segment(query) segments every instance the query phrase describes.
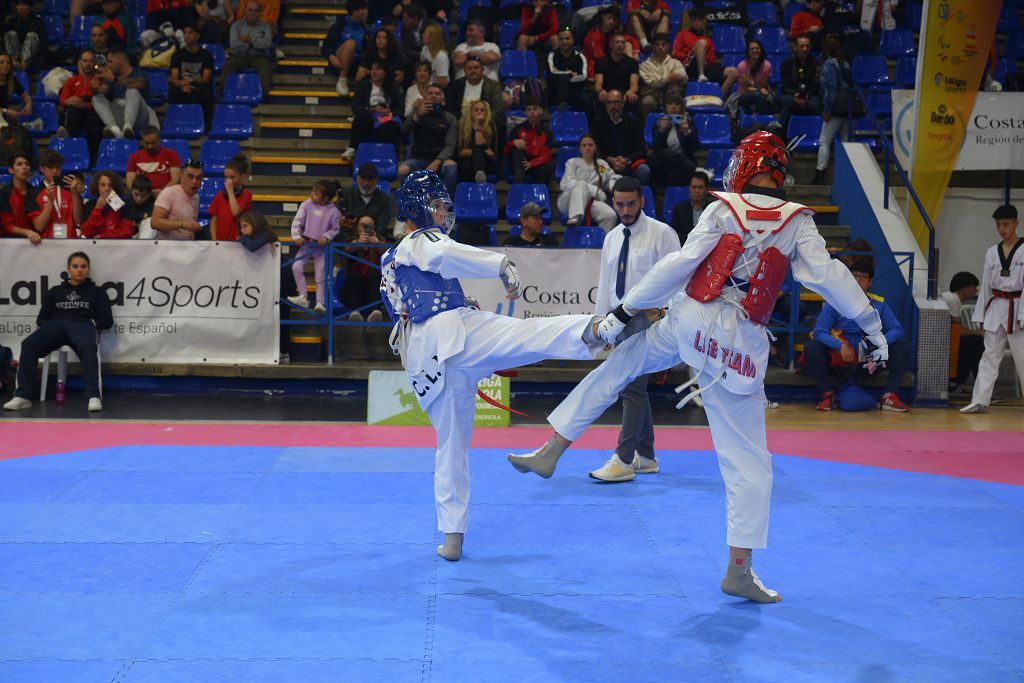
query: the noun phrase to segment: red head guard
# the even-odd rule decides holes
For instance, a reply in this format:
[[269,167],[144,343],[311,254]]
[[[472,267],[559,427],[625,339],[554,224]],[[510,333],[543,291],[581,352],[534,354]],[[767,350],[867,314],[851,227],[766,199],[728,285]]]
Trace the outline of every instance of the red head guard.
[[782,186],[788,171],[789,153],[784,143],[777,135],[764,131],[758,131],[744,138],[736,149],[723,175],[723,185],[727,191],[741,193],[751,177],[767,172],[777,188]]

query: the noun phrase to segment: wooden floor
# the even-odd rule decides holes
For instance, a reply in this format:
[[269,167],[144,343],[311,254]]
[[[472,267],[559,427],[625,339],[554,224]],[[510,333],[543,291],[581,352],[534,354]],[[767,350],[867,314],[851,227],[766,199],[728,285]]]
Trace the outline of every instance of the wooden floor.
[[[831,430],[918,430],[941,431],[1009,431],[1013,432],[1024,431],[1024,407],[1019,404],[994,406],[984,413],[963,415],[958,412],[959,406],[947,408],[924,408],[916,407],[905,413],[870,411],[850,413],[837,410],[829,412],[821,412],[806,404],[783,405],[768,411],[768,429]],[[1024,453],[1024,439],[1020,447]]]

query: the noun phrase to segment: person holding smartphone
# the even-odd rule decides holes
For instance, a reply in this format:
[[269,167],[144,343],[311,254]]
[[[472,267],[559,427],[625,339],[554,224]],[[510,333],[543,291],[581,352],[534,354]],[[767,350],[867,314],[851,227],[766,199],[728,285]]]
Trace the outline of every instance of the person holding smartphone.
[[43,238],[79,238],[78,228],[83,216],[82,194],[84,190],[84,184],[81,178],[74,174],[60,174],[64,160],[60,154],[51,150],[43,150],[39,156],[39,166],[44,178],[43,185],[36,197],[37,205],[28,215],[33,224],[34,230]]
[[654,128],[652,149],[647,158],[652,171],[652,177],[665,186],[686,185],[697,166],[696,153],[700,148],[697,132],[693,122],[685,110],[685,105],[681,95],[674,94],[666,97],[665,114],[657,119]]
[[[380,291],[381,273],[379,267],[372,267],[370,263],[379,264],[382,256],[388,246],[378,234],[373,217],[369,215],[362,215],[356,220],[354,241],[361,246],[346,247],[346,251],[362,260],[346,259],[346,271],[339,298],[345,307],[352,310],[349,321],[363,321],[364,317],[369,322],[380,322],[384,320]],[[371,310],[357,310],[376,302],[379,305]],[[379,248],[361,245],[374,245],[381,244]]]

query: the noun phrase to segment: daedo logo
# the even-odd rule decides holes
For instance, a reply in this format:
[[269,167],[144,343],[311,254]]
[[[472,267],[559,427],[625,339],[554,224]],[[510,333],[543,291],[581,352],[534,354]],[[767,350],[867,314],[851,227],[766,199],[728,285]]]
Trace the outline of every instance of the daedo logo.
[[931,123],[938,125],[950,126],[954,125],[956,118],[948,110],[947,106],[944,104],[940,104],[937,110],[931,113]]

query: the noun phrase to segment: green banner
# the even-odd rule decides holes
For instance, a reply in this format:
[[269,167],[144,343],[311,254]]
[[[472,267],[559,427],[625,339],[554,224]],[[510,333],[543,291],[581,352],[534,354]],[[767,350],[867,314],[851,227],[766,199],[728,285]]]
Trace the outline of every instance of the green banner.
[[[404,372],[372,370],[369,375],[367,423],[371,425],[429,425],[430,421],[426,413],[420,408],[415,395]],[[510,416],[507,411],[493,406],[477,396],[474,426],[510,426]],[[510,405],[510,378],[493,375],[478,382],[478,389],[492,399],[504,405]]]

